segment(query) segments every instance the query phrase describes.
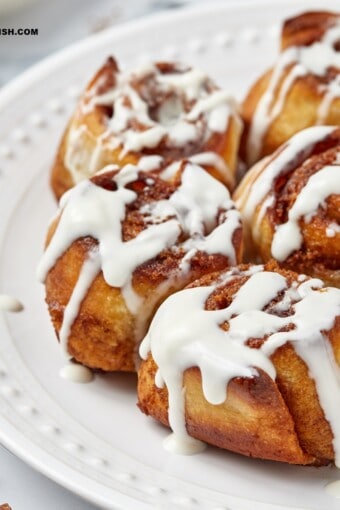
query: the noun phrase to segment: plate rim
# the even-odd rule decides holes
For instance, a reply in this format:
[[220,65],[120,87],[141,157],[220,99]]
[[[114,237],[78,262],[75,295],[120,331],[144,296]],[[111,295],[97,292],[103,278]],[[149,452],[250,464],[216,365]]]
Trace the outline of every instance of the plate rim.
[[[107,29],[100,33],[89,36],[66,47],[45,58],[25,71],[6,85],[0,91],[0,110],[14,100],[24,90],[32,87],[50,73],[51,69],[58,69],[68,62],[84,54],[87,48],[93,49],[104,44],[106,40],[114,41],[137,29],[146,29],[154,24],[173,23],[177,20],[186,19],[190,14],[203,15],[215,8],[220,12],[227,12],[236,8],[242,10],[248,7],[273,5],[273,0],[231,0],[226,3],[214,2],[183,8],[176,11],[164,11],[149,15],[137,20],[129,21],[118,26]],[[67,476],[68,470],[74,474],[74,469],[44,451],[32,442],[30,448],[25,448],[22,443],[25,438],[21,431],[17,430],[0,412],[0,439],[4,446],[31,466],[38,471],[79,496],[96,505],[119,510],[124,510],[129,507],[125,503],[136,503],[135,498],[120,492],[118,497],[124,501],[108,505],[107,498],[102,498],[99,491],[93,492],[92,485],[101,488],[102,484],[89,478],[85,474],[78,472],[72,477]],[[301,9],[308,4],[310,0],[283,0],[279,0],[277,5],[293,6],[297,9]],[[32,449],[44,452],[53,462],[45,465],[40,456],[36,457],[31,454]],[[268,503],[263,503],[263,509],[282,510],[286,509],[295,510],[290,506],[284,506]],[[227,495],[238,505],[251,502],[248,498]],[[138,500],[138,509],[150,508],[149,504]],[[336,0],[328,0],[328,4],[333,2],[335,7]],[[59,466],[63,469],[58,469],[54,466]],[[301,506],[297,510],[304,510]],[[115,489],[109,489],[113,493]]]
[[[173,21],[180,20],[191,15],[209,13],[214,9],[222,11],[229,11],[235,8],[242,9],[258,7],[273,6],[273,0],[229,0],[225,3],[217,0],[212,0],[211,2],[192,6],[186,6],[173,11],[165,10],[160,12],[152,13],[140,18],[124,22],[117,26],[110,27],[98,33],[90,35],[72,43],[66,47],[53,52],[46,57],[34,64],[4,85],[0,91],[0,110],[17,94],[26,87],[30,87],[36,82],[43,78],[49,72],[52,67],[57,68],[85,51],[87,47],[93,47],[98,46],[107,39],[119,38],[136,29],[144,28],[150,25],[157,23],[161,24],[169,22],[169,18]],[[278,0],[277,4],[291,5],[299,9],[308,4],[311,0]],[[337,0],[327,0],[327,3],[333,3],[335,7]]]

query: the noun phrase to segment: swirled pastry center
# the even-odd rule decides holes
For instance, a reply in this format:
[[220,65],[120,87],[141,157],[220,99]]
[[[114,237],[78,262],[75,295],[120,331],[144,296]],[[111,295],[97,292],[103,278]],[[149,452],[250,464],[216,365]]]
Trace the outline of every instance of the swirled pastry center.
[[108,118],[106,130],[102,136],[103,140],[107,139],[112,147],[122,147],[121,157],[128,152],[138,152],[145,148],[154,148],[162,142],[169,148],[174,147],[183,147],[189,144],[203,144],[208,138],[212,132],[222,133],[226,130],[231,112],[235,107],[230,95],[226,92],[218,89],[206,75],[200,69],[182,68],[173,64],[165,68],[158,64],[145,67],[133,73],[116,73],[114,88],[102,94],[98,95],[95,90],[89,92],[90,98],[85,107],[87,111],[97,105],[109,106],[112,118]]
[[314,216],[320,206],[325,206],[326,199],[333,194],[340,194],[340,165],[326,166],[316,173],[311,176],[306,184],[301,191],[292,207],[290,209],[288,215],[288,221],[278,226],[274,234],[271,250],[274,257],[279,261],[283,261],[295,250],[300,249],[303,241],[303,237],[300,230],[299,221],[302,217],[307,223]]
[[[248,173],[235,195],[235,202],[241,211],[245,225],[254,244],[262,249],[261,255],[266,261],[270,256],[283,263],[291,264],[296,271],[301,271],[324,278],[335,275],[338,270],[340,257],[339,242],[340,155],[339,144],[339,131],[338,127],[316,126],[299,132],[271,156],[262,160]],[[317,263],[327,271],[323,276],[313,270]],[[266,236],[264,231],[268,226],[271,234]],[[304,258],[304,266],[294,265],[300,263]]]
[[[271,190],[276,179],[281,175],[288,174],[291,170],[295,168],[312,153],[317,143],[321,142],[334,132],[337,128],[326,126],[308,128],[293,136],[272,159],[268,158],[265,164],[265,171],[261,172],[249,190],[249,193],[245,200],[242,196],[235,202],[237,206],[242,209],[242,213],[245,220],[250,223],[254,214],[256,207],[266,196]],[[270,204],[267,202],[261,215],[263,215]]]

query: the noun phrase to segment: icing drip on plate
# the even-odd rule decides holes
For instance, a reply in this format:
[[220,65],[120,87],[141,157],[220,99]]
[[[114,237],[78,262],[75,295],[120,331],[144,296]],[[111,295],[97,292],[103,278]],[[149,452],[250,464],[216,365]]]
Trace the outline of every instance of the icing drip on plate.
[[60,377],[71,382],[83,384],[89,383],[94,379],[94,375],[91,369],[79,364],[70,362],[61,369],[59,373]]
[[[340,52],[336,50],[335,45],[340,39],[340,21],[335,25],[328,29],[320,40],[308,46],[297,46],[289,47],[282,52],[276,65],[273,70],[267,90],[260,99],[254,114],[247,143],[247,158],[250,164],[258,160],[260,155],[263,139],[270,125],[281,114],[286,98],[295,82],[299,78],[311,74],[317,77],[324,77],[329,68],[340,69]],[[327,85],[320,84],[319,89],[322,98],[319,106],[317,118],[314,124],[322,124],[328,116],[329,109],[333,100],[340,97],[340,78],[337,74]],[[275,100],[275,94],[279,86],[280,88]]]
[[[233,234],[240,226],[240,216],[234,207],[227,189],[200,167],[191,163],[183,163],[178,186],[168,198],[144,203],[139,210],[144,222],[144,229],[131,239],[124,241],[122,231],[122,224],[126,218],[127,210],[138,198],[138,193],[128,186],[142,178],[150,189],[156,185],[156,177],[151,174],[141,177],[138,168],[132,165],[127,165],[110,178],[116,186],[115,190],[103,188],[91,181],[84,181],[64,195],[60,203],[61,215],[54,234],[40,262],[38,269],[38,278],[44,282],[48,273],[75,240],[88,236],[92,237],[97,243],[90,251],[84,263],[70,299],[64,311],[63,323],[60,332],[60,339],[65,352],[73,323],[78,314],[82,302],[94,279],[101,271],[107,284],[120,289],[130,312],[136,316],[143,305],[142,298],[133,290],[132,279],[134,270],[144,263],[153,259],[165,250],[173,250],[184,254],[177,272],[178,277],[184,276],[188,271],[192,257],[200,250],[208,254],[221,254],[228,258],[231,263],[235,263],[235,250],[233,244]],[[173,282],[170,277],[168,283],[170,289]]]
[[[186,369],[197,366],[201,371],[203,393],[207,401],[214,405],[222,404],[226,400],[229,381],[236,377],[257,377],[259,367],[275,380],[276,373],[270,357],[278,348],[288,342],[293,344],[299,356],[304,360],[316,385],[320,403],[333,432],[334,439],[333,443],[337,466],[340,466],[340,410],[339,371],[332,352],[323,333],[331,329],[336,318],[340,313],[340,290],[333,288],[322,288],[322,281],[315,279],[299,280],[290,286],[281,274],[263,270],[263,266],[255,266],[251,271],[238,273],[235,269],[224,273],[213,286],[189,288],[172,295],[158,309],[149,330],[140,347],[140,355],[145,359],[151,353],[158,367],[155,384],[160,387],[165,384],[169,395],[169,421],[174,435],[171,440],[174,450],[187,452],[187,441],[192,446],[193,437],[189,439],[186,429],[184,407],[183,374]],[[233,297],[232,303],[223,310],[205,310],[206,299],[215,290],[240,276],[249,276]],[[264,338],[263,344],[257,349],[247,346],[249,338]],[[219,327],[227,321],[229,327],[227,331]],[[275,305],[267,307],[275,299]]]
[[0,295],[0,311],[19,312],[23,310],[23,304],[18,300],[17,299],[7,295],[1,294]]

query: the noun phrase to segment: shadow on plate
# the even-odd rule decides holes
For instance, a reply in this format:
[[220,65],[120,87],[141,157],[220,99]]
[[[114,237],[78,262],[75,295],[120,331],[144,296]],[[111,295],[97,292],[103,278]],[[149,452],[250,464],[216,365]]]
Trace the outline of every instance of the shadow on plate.
[[101,372],[96,374],[96,378],[101,381],[99,383],[103,386],[111,387],[123,393],[132,394],[136,394],[137,390],[137,374],[129,372],[119,372],[107,373]]

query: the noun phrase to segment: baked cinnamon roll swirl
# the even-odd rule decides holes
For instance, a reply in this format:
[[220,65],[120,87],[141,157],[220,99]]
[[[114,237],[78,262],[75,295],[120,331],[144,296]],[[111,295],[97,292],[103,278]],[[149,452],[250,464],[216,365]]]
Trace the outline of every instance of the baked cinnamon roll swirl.
[[[157,63],[126,73],[120,72],[114,59],[110,57],[91,81],[79,103],[62,139],[52,171],[51,183],[55,194],[59,199],[63,192],[83,179],[88,178],[107,164],[116,164],[121,167],[129,163],[136,164],[143,156],[158,155],[158,164],[189,157],[200,154],[196,163],[207,166],[207,170],[223,182],[231,189],[234,184],[234,176],[242,124],[233,100],[228,93],[220,89],[201,70],[172,63]],[[157,170],[157,159],[153,160]]]
[[242,105],[242,115],[245,122],[245,130],[242,151],[244,160],[249,164],[253,164],[265,155],[270,154],[297,132],[313,125],[340,125],[340,14],[327,12],[309,12],[286,21],[283,26],[281,42],[281,53],[275,66],[267,72],[254,84]]
[[182,160],[176,171],[172,169],[166,181],[131,164],[120,169],[107,167],[90,180],[85,180],[65,194],[60,203],[60,213],[49,229],[46,249],[37,272],[46,286],[46,299],[54,327],[67,356],[89,367],[110,371],[116,370],[134,371],[136,361],[136,348],[143,337],[156,308],[169,295],[204,274],[227,267],[240,261],[242,256],[242,231],[239,212],[234,207],[227,188],[197,165]]
[[274,258],[283,266],[293,270],[321,278],[330,285],[340,287],[340,128],[328,127],[313,127],[300,132],[271,156],[256,164],[246,175],[235,192],[234,198],[244,220],[248,258],[253,259],[258,255],[264,261]]
[[172,428],[173,434],[166,439],[164,447],[182,453],[193,453],[202,448],[204,442],[248,456],[297,464],[326,464],[333,461],[340,467],[340,397],[337,373],[340,360],[340,289],[323,287],[322,280],[308,278],[280,268],[273,262],[264,266],[241,266],[225,272],[208,275],[168,298],[159,308],[141,345],[141,354],[145,360],[141,364],[138,383],[139,405],[142,411]]

